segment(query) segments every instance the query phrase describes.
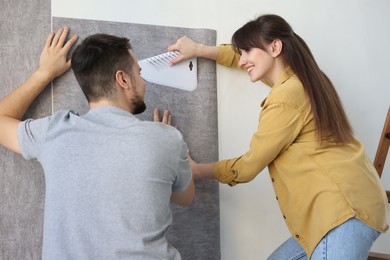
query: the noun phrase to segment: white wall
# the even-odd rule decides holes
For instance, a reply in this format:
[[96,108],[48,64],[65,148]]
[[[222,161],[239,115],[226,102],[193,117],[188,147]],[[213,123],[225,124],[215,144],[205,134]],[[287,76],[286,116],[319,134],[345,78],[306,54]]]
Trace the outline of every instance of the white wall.
[[[52,0],[52,15],[56,16],[160,25],[195,28],[208,28],[217,30],[217,43],[229,42],[233,32],[249,20],[263,13],[274,13],[283,16],[292,26],[296,32],[304,38],[311,48],[319,64],[335,84],[357,135],[366,146],[369,155],[373,160],[388,107],[390,103],[390,84],[387,78],[389,71],[390,51],[388,45],[390,41],[390,31],[387,27],[390,23],[390,0],[326,0],[321,1],[307,0],[240,0],[189,1],[177,0],[144,0],[140,1],[110,0],[101,1],[89,0]],[[289,236],[273,194],[267,171],[266,169],[251,183],[232,188],[225,185],[220,186],[221,218],[221,247],[223,260],[236,260],[263,259]],[[268,88],[258,83],[252,84],[245,73],[218,67],[218,86],[219,132],[220,158],[223,159],[239,155],[246,151],[252,134],[256,128],[260,102],[268,93]],[[390,253],[390,231],[376,241],[372,251]],[[390,190],[390,158],[383,177],[386,188]]]

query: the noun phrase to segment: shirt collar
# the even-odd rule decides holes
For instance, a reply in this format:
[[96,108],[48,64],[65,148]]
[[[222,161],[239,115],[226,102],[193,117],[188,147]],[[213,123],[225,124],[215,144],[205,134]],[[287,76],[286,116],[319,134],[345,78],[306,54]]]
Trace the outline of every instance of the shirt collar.
[[261,80],[264,84],[272,88],[276,86],[278,86],[282,84],[291,77],[294,73],[290,67],[288,65],[282,72],[279,78],[276,82],[277,83],[273,84],[265,80]]
[[[294,75],[294,73],[292,69],[288,66],[282,72],[279,78],[275,84],[273,85],[269,82],[265,80],[262,80],[263,83],[272,88],[276,87],[281,85],[286,81],[292,76]],[[263,107],[267,99],[266,97],[261,103],[261,107]]]

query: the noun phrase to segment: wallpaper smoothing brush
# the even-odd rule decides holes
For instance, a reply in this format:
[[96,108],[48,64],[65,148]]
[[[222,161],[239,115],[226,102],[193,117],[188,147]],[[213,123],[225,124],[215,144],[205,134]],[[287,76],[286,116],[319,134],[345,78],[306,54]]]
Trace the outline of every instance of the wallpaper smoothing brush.
[[172,65],[169,63],[172,59],[177,57],[179,54],[178,50],[173,52],[168,52],[138,61],[141,68],[141,75],[146,81],[157,84],[161,85],[175,88],[188,91],[192,91],[196,89],[198,84],[197,79],[197,58],[194,58],[182,61],[174,65]]

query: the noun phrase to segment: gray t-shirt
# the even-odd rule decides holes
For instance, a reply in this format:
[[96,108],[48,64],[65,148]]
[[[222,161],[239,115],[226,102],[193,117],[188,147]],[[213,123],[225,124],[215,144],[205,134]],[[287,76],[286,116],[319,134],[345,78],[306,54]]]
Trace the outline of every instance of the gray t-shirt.
[[26,120],[19,125],[18,138],[22,155],[27,159],[37,158],[43,167],[45,173],[46,189],[43,254],[43,259],[94,259],[181,259],[180,254],[167,242],[165,234],[173,220],[170,205],[170,197],[172,192],[184,191],[189,185],[192,175],[188,159],[188,148],[179,131],[173,127],[161,123],[141,121],[131,114],[119,108],[108,106],[93,109],[84,115],[80,116],[71,111],[60,111],[49,117],[35,120]]

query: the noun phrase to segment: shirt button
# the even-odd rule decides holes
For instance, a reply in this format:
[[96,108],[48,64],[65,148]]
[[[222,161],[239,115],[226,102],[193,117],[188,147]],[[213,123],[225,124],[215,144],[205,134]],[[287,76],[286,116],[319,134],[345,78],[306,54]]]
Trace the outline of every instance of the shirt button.
[[299,236],[297,233],[295,236],[298,240]]
[[271,178],[271,181],[274,182],[274,178]]
[[278,200],[278,197],[276,195],[276,200]]
[[287,216],[283,215],[283,218],[286,219],[286,217]]

